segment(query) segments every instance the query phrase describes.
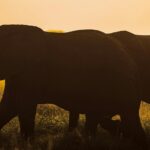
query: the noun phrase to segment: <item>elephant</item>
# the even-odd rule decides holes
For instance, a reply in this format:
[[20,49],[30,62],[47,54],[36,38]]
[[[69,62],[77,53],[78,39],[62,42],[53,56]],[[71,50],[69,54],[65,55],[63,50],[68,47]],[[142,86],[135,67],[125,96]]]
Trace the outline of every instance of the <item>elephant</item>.
[[128,54],[134,61],[137,65],[138,70],[139,74],[138,73],[139,82],[137,82],[139,89],[139,95],[140,99],[148,103],[150,103],[149,96],[150,98],[150,91],[149,86],[150,82],[149,78],[150,72],[149,68],[150,60],[149,58],[150,54],[150,50],[149,52],[150,46],[150,36],[138,35],[136,35],[127,31],[121,31],[119,32],[115,32],[110,34],[110,36],[114,38],[120,42],[124,47],[124,48]]
[[[24,26],[15,25],[11,25],[7,26],[5,25],[0,27],[0,34],[1,40],[4,44],[0,46],[6,51],[1,59],[3,63],[0,64],[3,75],[1,72],[1,76],[0,79],[6,79],[6,83],[5,92],[2,101],[1,110],[2,112],[4,111],[2,118],[4,118],[4,121],[1,121],[1,127],[9,120],[17,114],[18,115],[17,109],[13,107],[13,102],[10,107],[9,105],[5,107],[5,102],[9,101],[9,99],[15,99],[15,95],[13,96],[12,97],[14,87],[13,86],[13,77],[16,73],[18,75],[26,70],[30,68],[31,70],[37,63],[43,61],[40,59],[44,59],[44,57],[40,57],[45,53],[44,50],[44,46],[46,45],[43,40],[43,31],[40,29],[36,27]],[[21,127],[21,132],[23,135],[25,131],[24,131],[23,127],[28,125],[24,125],[24,121],[22,121],[19,116],[19,119]],[[72,118],[69,124],[71,129],[74,121],[74,118],[71,113],[70,118]],[[6,63],[3,59],[8,57],[8,61]],[[32,107],[31,111],[35,114],[36,110],[36,108],[34,111]],[[9,43],[9,47],[6,47],[7,43]],[[34,49],[38,51],[33,51]],[[34,117],[31,118],[34,120]],[[5,39],[7,36],[7,40]],[[41,50],[43,50],[43,54]],[[22,62],[22,58],[24,58],[23,60]],[[18,64],[19,62],[20,66]],[[17,39],[17,44],[16,42]],[[11,49],[12,51],[9,50]],[[8,54],[9,51],[9,56]],[[37,52],[39,53],[34,53]],[[8,69],[10,70],[5,70]],[[10,110],[13,109],[12,111]]]
[[[117,31],[119,32],[115,32],[108,34],[106,34],[121,44],[124,48],[124,49],[136,64],[138,69],[138,82],[136,83],[138,88],[138,95],[141,100],[146,102],[149,103],[150,103],[150,99],[149,101],[150,95],[150,87],[149,89],[150,82],[149,75],[150,77],[150,72],[149,68],[150,60],[149,58],[150,54],[150,36],[146,35],[147,36],[141,35],[136,35],[130,32],[126,31]],[[118,127],[118,123],[116,123],[115,122],[110,120],[111,116],[108,118],[100,120],[99,118],[96,118],[97,122],[101,122],[105,128],[109,129],[109,131],[114,133]],[[74,128],[76,123],[77,125],[77,120],[74,119],[74,126],[73,124]],[[97,32],[98,35],[99,33],[99,31],[95,31]],[[116,125],[116,127],[115,128],[115,123]],[[95,118],[94,115],[93,117]],[[107,122],[109,123],[106,123]]]
[[[82,30],[65,33],[46,33],[35,27],[14,25],[10,26],[1,26],[0,29],[5,31],[11,28],[8,32],[0,37],[3,41],[1,49],[3,56],[0,60],[1,74],[1,78],[6,80],[6,87],[3,100],[0,104],[0,128],[2,128],[10,119],[16,115],[18,115],[20,122],[21,132],[29,136],[34,131],[34,121],[36,106],[41,103],[52,103],[62,107],[74,114],[81,113],[85,113],[87,116],[87,123],[91,124],[93,120],[93,116],[99,116],[100,119],[106,116],[120,114],[121,118],[122,130],[124,136],[128,137],[132,137],[134,141],[143,149],[147,149],[146,137],[140,122],[139,113],[139,108],[141,100],[139,96],[139,86],[136,85],[139,81],[139,71],[136,63],[126,51],[125,47],[119,42],[110,36],[102,32],[93,30]],[[9,85],[13,85],[13,90],[11,89]],[[12,97],[11,99],[7,99],[7,97]]]
[[[22,25],[3,25],[1,26],[0,27],[0,36],[1,46],[0,50],[1,52],[0,65],[1,71],[0,76],[0,80],[6,80],[5,93],[4,91],[3,97],[0,104],[0,113],[1,119],[0,128],[12,118],[19,114],[17,107],[17,103],[14,104],[15,99],[16,95],[13,96],[13,88],[14,90],[13,83],[12,85],[14,79],[21,74],[22,74],[28,70],[30,70],[39,64],[39,62],[40,62],[45,59],[44,57],[46,49],[46,44],[44,39],[45,33],[40,28],[32,26]],[[13,99],[11,103],[12,96],[13,97],[14,101]],[[23,130],[21,125],[21,132]],[[20,124],[24,124],[22,123],[20,122]]]

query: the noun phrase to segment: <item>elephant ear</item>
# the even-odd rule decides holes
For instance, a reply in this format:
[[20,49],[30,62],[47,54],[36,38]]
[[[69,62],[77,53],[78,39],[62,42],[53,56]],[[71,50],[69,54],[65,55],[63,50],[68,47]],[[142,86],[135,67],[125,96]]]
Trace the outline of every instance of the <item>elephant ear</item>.
[[0,74],[6,77],[9,76],[16,74],[18,75],[20,73],[28,71],[30,69],[32,69],[40,65],[38,64],[45,60],[46,52],[46,47],[45,38],[44,40],[45,35],[43,31],[40,29],[36,27],[26,26],[21,26],[16,25],[12,26],[1,26],[0,29],[0,35],[1,43],[0,50],[1,54],[0,59]]

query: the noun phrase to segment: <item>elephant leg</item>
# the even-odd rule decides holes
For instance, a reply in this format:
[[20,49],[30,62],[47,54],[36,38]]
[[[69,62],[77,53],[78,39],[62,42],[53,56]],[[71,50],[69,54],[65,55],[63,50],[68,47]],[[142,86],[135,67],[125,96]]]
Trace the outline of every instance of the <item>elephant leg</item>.
[[98,122],[97,118],[96,120],[93,114],[86,114],[86,118],[85,129],[86,133],[90,134],[91,135],[95,135],[96,133]]
[[27,139],[33,135],[34,133],[35,119],[36,109],[37,105],[35,104],[29,104],[27,105],[23,105],[19,111],[19,116],[18,114],[20,126],[21,135],[23,136],[23,138]]
[[69,118],[69,131],[71,131],[76,128],[78,124],[79,114],[80,113],[70,111]]
[[[148,148],[146,137],[146,135],[142,127],[139,116],[139,112],[138,111],[130,110],[132,111],[128,110],[126,111],[129,111],[121,115],[121,124],[123,135],[123,136],[128,138],[132,138],[133,142],[139,147],[143,150],[147,150]],[[134,109],[133,107],[132,109]]]
[[7,103],[1,102],[0,105],[0,129],[14,117],[17,115],[16,111],[11,108]]
[[121,131],[120,130],[121,121],[119,120],[112,120],[111,117],[104,117],[100,119],[100,123],[101,127],[105,129],[109,132],[111,133],[109,134],[115,135],[119,135]]
[[14,93],[12,84],[9,82],[8,81],[5,87],[4,93],[2,99],[0,103],[0,129],[14,117],[17,116],[17,112],[15,102],[14,104],[15,97],[16,99],[15,95],[13,95]]

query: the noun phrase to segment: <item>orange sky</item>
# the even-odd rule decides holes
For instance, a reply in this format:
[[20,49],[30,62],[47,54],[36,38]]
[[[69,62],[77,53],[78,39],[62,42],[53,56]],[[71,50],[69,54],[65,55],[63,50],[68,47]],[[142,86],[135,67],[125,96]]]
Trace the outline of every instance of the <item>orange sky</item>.
[[27,24],[39,26],[45,30],[52,29],[57,29],[67,31],[79,29],[87,29],[85,28],[97,29],[106,32],[111,32],[119,30],[128,30],[135,33],[140,34],[150,34],[150,0],[0,0],[0,24]]

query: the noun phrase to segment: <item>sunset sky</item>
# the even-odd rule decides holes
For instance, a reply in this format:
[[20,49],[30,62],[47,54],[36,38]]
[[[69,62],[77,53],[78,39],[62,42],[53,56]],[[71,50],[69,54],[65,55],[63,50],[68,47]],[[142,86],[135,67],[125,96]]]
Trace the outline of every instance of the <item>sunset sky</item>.
[[54,29],[62,30],[67,31],[81,29],[86,29],[88,28],[93,29],[97,29],[106,32],[111,32],[119,30],[128,30],[134,33],[141,34],[150,34],[150,0],[0,0],[0,25],[5,24],[24,24],[35,25],[40,27],[45,30]]

